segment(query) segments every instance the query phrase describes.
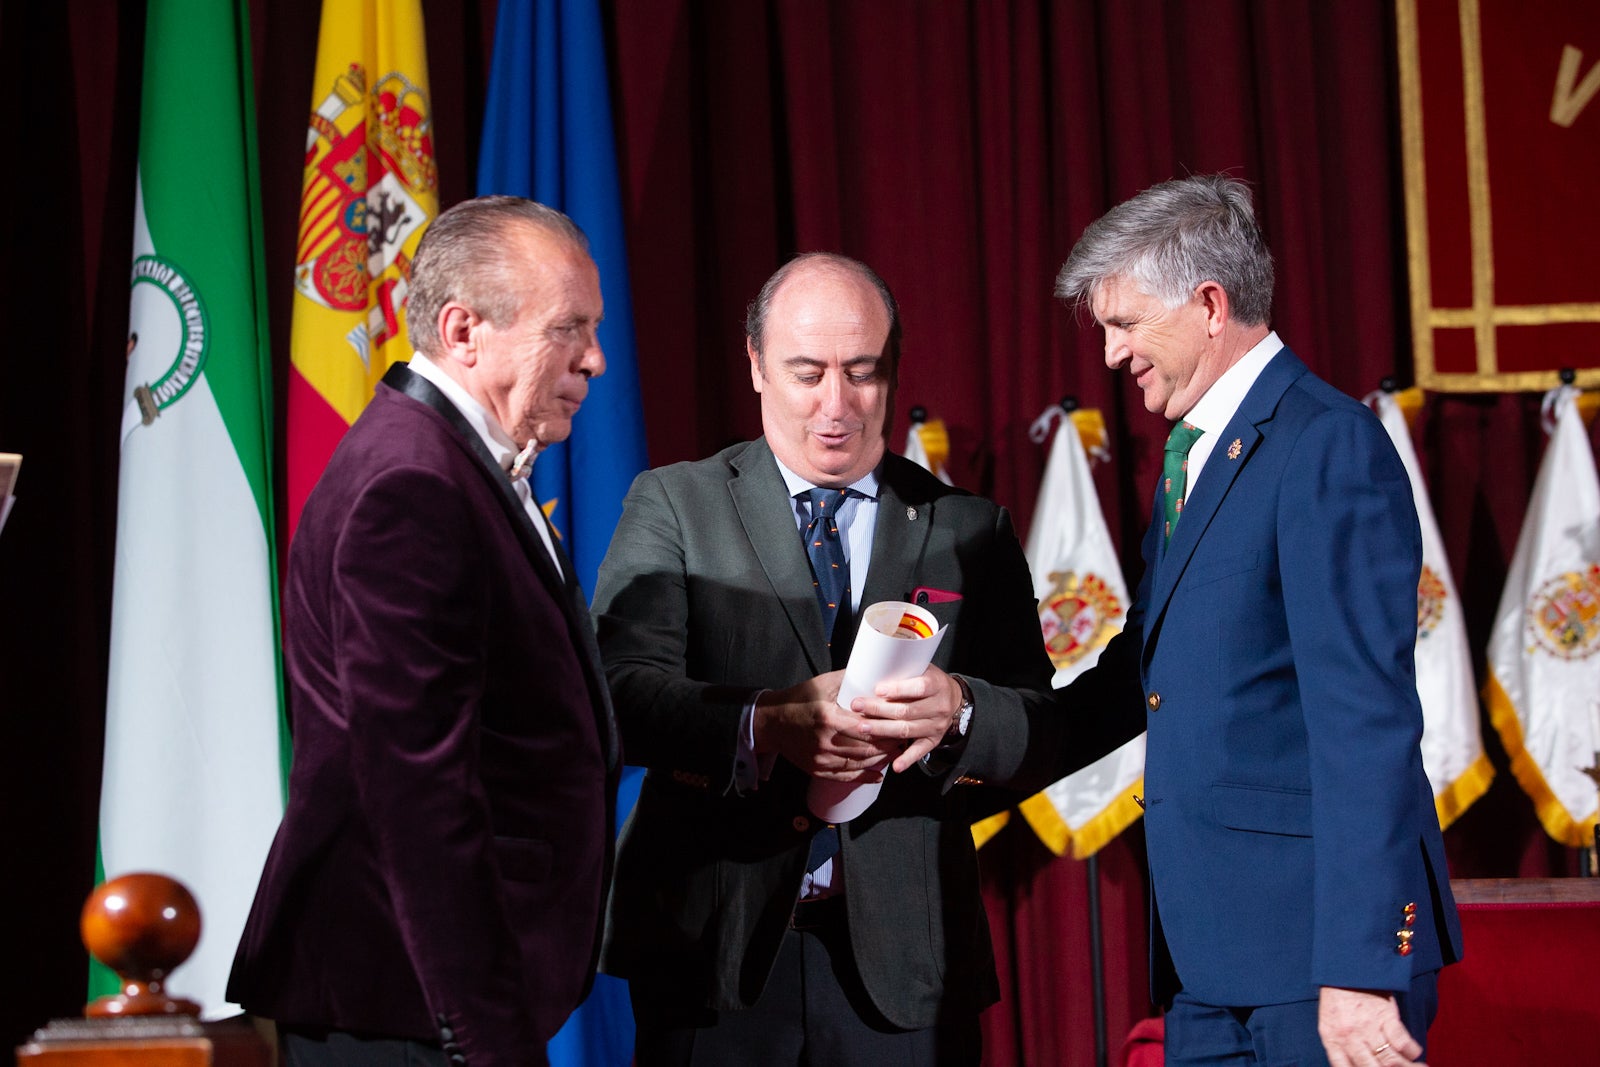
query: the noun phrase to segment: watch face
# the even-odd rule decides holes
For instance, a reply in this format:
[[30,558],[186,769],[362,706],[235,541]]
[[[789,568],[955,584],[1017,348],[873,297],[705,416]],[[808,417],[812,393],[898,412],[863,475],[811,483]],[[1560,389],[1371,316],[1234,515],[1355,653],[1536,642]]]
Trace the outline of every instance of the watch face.
[[961,704],[957,715],[953,721],[947,733],[956,737],[965,737],[968,731],[973,710],[973,697],[969,686],[965,679],[959,675],[953,675],[961,694]]

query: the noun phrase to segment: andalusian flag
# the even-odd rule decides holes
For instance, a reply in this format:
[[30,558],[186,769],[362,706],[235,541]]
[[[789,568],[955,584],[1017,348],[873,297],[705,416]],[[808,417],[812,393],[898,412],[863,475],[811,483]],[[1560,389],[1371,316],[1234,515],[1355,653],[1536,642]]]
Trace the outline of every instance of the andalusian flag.
[[[1052,684],[1059,689],[1093,665],[1110,639],[1121,631],[1129,599],[1119,562],[1090,473],[1089,452],[1106,459],[1104,420],[1099,411],[1079,409],[1059,420],[1024,552],[1034,579],[1044,642],[1056,671]],[[1070,850],[1075,859],[1089,857],[1139,818],[1142,812],[1133,796],[1141,791],[1146,741],[1143,734],[1021,803],[1018,808],[1040,838],[1058,856]],[[1047,432],[1054,407],[1035,422],[1035,431]]]
[[[150,870],[175,876],[193,891],[203,912],[203,932],[196,952],[168,983],[172,991],[199,1000],[210,1016],[232,1013],[224,998],[225,981],[266,854],[282,813],[284,769],[276,634],[270,460],[271,398],[245,7],[213,0],[150,0],[147,20],[119,495],[100,834],[100,876]],[[92,983],[95,992],[115,992],[115,978],[99,968]]]
[[324,0],[309,122],[295,270],[287,424],[287,485],[290,530],[295,529],[303,503],[343,434],[365,406],[388,366],[412,355],[400,319],[407,291],[411,258],[428,222],[439,213],[421,0]]
[[947,485],[953,484],[947,472],[947,465],[949,454],[949,441],[946,427],[941,419],[926,419],[922,409],[918,408],[912,411],[912,421],[903,452],[904,457],[928,470]]
[[1561,387],[1546,395],[1544,407],[1549,440],[1508,573],[1488,649],[1489,678],[1484,689],[1492,720],[1505,746],[1515,777],[1532,799],[1541,823],[1552,838],[1572,848],[1593,844],[1597,813],[1597,782],[1584,773],[1600,761],[1600,481],[1573,387]]
[[1424,766],[1432,787],[1441,828],[1447,827],[1487,790],[1494,772],[1483,745],[1479,721],[1479,708],[1464,615],[1410,434],[1408,415],[1421,408],[1422,390],[1413,388],[1399,394],[1380,392],[1370,397],[1410,477],[1423,542],[1423,566],[1418,589],[1418,629],[1415,656],[1417,687],[1424,718],[1424,730],[1421,743]]
[[[562,211],[583,229],[599,273],[606,314],[597,333],[608,364],[605,374],[592,382],[569,439],[541,451],[531,475],[533,491],[560,534],[583,587],[590,592],[621,512],[622,501],[635,476],[648,465],[633,328],[621,191],[617,167],[601,15],[597,0],[501,0],[480,157],[478,193],[521,195]],[[599,974],[590,995],[549,1043],[548,1056],[553,1065],[629,1065],[633,1060],[634,1024],[625,981]],[[642,768],[626,767],[620,785],[617,809],[618,825],[633,809],[643,775]]]

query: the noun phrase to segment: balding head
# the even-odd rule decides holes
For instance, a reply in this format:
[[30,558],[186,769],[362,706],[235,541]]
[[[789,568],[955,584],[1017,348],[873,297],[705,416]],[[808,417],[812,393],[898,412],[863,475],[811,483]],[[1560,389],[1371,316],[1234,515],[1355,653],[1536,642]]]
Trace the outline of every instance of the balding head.
[[869,267],[845,256],[814,253],[792,260],[772,276],[751,305],[747,319],[747,347],[753,387],[760,394],[764,436],[783,465],[816,485],[842,489],[877,467],[885,450],[886,415],[894,391],[896,307],[887,287]]

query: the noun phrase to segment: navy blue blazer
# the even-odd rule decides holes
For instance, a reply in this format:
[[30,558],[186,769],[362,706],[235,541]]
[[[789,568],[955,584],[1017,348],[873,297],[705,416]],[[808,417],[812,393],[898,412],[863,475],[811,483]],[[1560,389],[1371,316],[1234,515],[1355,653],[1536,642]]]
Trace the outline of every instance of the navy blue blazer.
[[1321,985],[1403,991],[1414,976],[1460,958],[1460,936],[1433,799],[1420,756],[1422,716],[1415,685],[1416,596],[1423,549],[1409,479],[1383,427],[1367,408],[1319,380],[1285,347],[1268,364],[1225,429],[1190,492],[1170,544],[1164,544],[1159,496],[1143,547],[1146,569],[1127,628],[1102,660],[1106,670],[1130,670],[1136,657],[1144,692],[1148,733],[1145,818],[1151,883],[1152,998],[1166,1003],[1179,986],[1208,1004],[1247,1006],[1315,998]]

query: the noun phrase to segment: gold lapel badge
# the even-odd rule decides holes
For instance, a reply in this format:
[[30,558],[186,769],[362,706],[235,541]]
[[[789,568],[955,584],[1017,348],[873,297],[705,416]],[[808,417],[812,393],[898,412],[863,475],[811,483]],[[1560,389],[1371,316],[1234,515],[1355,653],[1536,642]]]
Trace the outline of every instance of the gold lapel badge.
[[1236,437],[1227,448],[1227,457],[1231,460],[1236,460],[1240,455],[1242,451],[1242,440]]

